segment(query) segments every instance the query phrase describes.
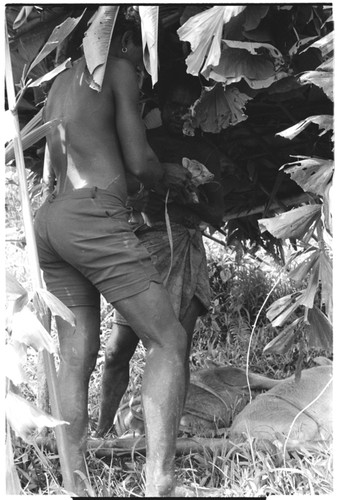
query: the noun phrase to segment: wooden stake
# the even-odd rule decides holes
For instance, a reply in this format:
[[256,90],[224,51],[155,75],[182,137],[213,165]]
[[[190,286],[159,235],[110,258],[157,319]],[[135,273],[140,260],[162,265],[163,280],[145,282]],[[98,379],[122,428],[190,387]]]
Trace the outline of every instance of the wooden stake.
[[[17,171],[18,172],[22,210],[29,262],[33,287],[33,289],[43,288],[43,285],[39,263],[31,210],[26,177],[26,172],[20,133],[20,129],[17,109],[16,104],[15,91],[8,36],[6,21],[5,22],[5,69],[6,85],[9,109],[12,113],[15,126],[15,136],[13,140]],[[65,490],[71,492],[75,492],[75,484],[72,470],[69,459],[70,457],[67,438],[64,425],[57,425],[55,429],[56,438]],[[51,402],[52,415],[57,419],[64,420],[61,414],[54,359],[46,350],[43,350],[43,357]]]

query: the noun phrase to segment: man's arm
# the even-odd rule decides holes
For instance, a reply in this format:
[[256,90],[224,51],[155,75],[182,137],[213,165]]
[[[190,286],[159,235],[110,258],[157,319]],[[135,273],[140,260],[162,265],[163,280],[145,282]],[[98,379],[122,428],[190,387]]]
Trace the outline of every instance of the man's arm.
[[140,115],[139,108],[139,92],[136,71],[128,61],[121,59],[115,58],[112,63],[109,74],[109,79],[114,97],[116,118],[116,125],[118,137],[122,150],[126,168],[131,175],[135,177],[147,188],[159,188],[166,192],[168,186],[180,186],[190,177],[186,171],[183,175],[175,175],[171,169],[164,168],[148,143],[145,132],[145,128]]
[[156,156],[148,144],[146,139],[145,130],[139,111],[139,89],[137,79],[136,71],[129,61],[122,59],[114,58],[110,63],[109,72],[108,76],[114,98],[115,110],[116,128],[124,159],[126,169],[148,188],[160,181],[164,175],[164,171]]

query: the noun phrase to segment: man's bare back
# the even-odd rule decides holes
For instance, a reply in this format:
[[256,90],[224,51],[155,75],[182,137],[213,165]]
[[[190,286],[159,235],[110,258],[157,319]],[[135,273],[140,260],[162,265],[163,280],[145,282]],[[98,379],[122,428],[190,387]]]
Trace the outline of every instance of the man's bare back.
[[[59,194],[82,188],[95,186],[106,189],[109,185],[109,190],[126,199],[125,166],[134,174],[139,173],[151,156],[151,150],[143,150],[136,160],[132,148],[132,142],[123,145],[123,133],[126,139],[134,128],[136,142],[138,134],[144,145],[146,141],[141,136],[142,125],[138,109],[138,85],[134,69],[129,61],[110,56],[107,63],[104,85],[101,92],[93,91],[89,86],[90,77],[83,58],[76,62],[73,66],[58,77],[51,89],[45,111],[45,119],[50,120],[56,118],[61,119],[61,123],[48,137],[49,160],[57,180],[57,190]],[[162,170],[158,167],[153,174],[153,179],[162,175]],[[128,149],[131,161],[127,161],[126,149]],[[119,130],[116,130],[116,120],[118,120]]]

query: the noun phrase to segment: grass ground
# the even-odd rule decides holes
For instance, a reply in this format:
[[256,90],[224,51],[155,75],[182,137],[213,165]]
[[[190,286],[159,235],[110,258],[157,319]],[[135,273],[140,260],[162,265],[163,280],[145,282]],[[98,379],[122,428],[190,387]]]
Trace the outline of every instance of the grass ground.
[[[263,347],[276,335],[265,316],[265,308],[260,312],[261,305],[280,273],[280,269],[264,255],[261,261],[247,255],[239,261],[235,254],[212,242],[205,240],[208,255],[209,271],[213,294],[212,310],[197,322],[190,361],[192,371],[212,363],[246,367],[248,346],[250,370],[277,378],[287,377],[294,372],[298,355],[296,348],[284,355],[263,355]],[[184,486],[188,496],[209,496],[226,497],[278,495],[333,495],[333,460],[332,445],[328,442],[313,453],[293,453],[285,458],[282,463],[275,463],[270,454],[257,450],[253,442],[245,442],[235,454],[230,449],[216,454],[206,451],[202,453],[192,453],[176,458],[178,484]],[[92,496],[136,497],[144,495],[144,468],[145,458],[141,455],[100,459],[91,452],[87,459]],[[61,473],[57,455],[47,451],[44,456],[35,446],[27,445],[17,438],[14,441],[14,455],[23,493],[29,495],[53,495],[66,493],[61,486]],[[29,276],[29,265],[25,251],[20,218],[20,211],[15,185],[11,184],[7,191],[6,250],[6,266],[26,288],[30,289]],[[111,329],[112,307],[102,301],[101,345],[96,367],[90,382],[89,397],[90,432],[95,432],[98,417],[100,385],[104,358],[104,347]],[[145,350],[140,344],[131,363],[130,383],[126,397],[139,394],[144,363]],[[36,375],[37,353],[29,347],[26,367],[31,383],[22,385],[21,389],[26,398],[32,401],[36,400]],[[270,298],[270,302],[282,295],[292,286],[282,277]],[[304,367],[312,366],[314,357],[325,353],[311,350],[304,358]],[[10,175],[6,177],[15,183],[15,176]],[[259,315],[252,337],[252,326]]]

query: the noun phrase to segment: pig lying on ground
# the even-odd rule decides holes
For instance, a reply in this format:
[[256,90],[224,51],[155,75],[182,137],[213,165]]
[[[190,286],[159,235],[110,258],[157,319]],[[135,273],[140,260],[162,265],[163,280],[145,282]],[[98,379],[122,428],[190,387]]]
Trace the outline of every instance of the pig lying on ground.
[[286,444],[286,450],[294,450],[302,447],[309,448],[314,447],[315,442],[329,439],[332,435],[333,426],[332,411],[333,394],[332,389],[332,365],[316,367],[302,371],[300,381],[295,381],[294,375],[263,394],[259,395],[250,403],[235,417],[229,433],[229,438],[234,441],[240,440],[245,435],[261,441],[266,440],[273,443],[276,439],[280,445]]
[[[246,374],[244,370],[230,366],[225,367],[217,367],[199,370],[191,374],[191,380],[180,426],[180,430],[192,435],[207,436],[216,434],[219,428],[229,427],[235,415],[245,407],[249,400],[249,393]],[[138,398],[131,403],[121,406],[116,416],[115,427],[118,435],[124,434],[131,429],[132,433],[137,436],[144,433],[144,427],[141,409],[140,399]],[[282,382],[261,375],[249,373],[248,378],[253,397],[262,390],[267,390],[278,385]]]
[[[223,434],[222,428],[229,428],[229,437],[231,441],[238,442],[246,439],[246,435],[259,440],[284,442],[290,430],[292,430],[287,440],[287,450],[295,449],[329,437],[332,433],[332,386],[330,382],[332,375],[332,365],[317,367],[302,371],[300,380],[296,382],[294,376],[284,380],[275,380],[256,374],[249,373],[249,382],[253,397],[261,390],[268,391],[259,395],[249,403],[249,394],[245,371],[234,367],[217,367],[197,371],[192,376],[181,424],[181,431],[190,435],[211,436]],[[125,404],[118,413],[115,425],[119,435],[125,434],[138,436],[144,434],[144,425],[142,419],[139,399],[131,409]]]

